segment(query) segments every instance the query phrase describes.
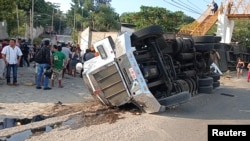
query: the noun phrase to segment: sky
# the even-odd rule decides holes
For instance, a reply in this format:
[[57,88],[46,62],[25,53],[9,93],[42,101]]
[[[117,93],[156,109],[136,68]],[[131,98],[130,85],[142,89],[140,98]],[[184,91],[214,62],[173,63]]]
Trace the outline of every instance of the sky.
[[[117,13],[121,15],[122,13],[127,12],[139,12],[142,5],[145,6],[161,7],[171,11],[173,12],[178,11],[182,11],[187,15],[192,17],[196,19],[207,9],[207,5],[213,0],[112,0],[111,5],[111,7],[113,7]],[[46,0],[44,1],[49,1],[53,3],[58,3],[60,6],[61,12],[62,10],[65,14],[70,8],[70,6],[71,0]],[[222,0],[215,0],[215,1],[219,6]]]

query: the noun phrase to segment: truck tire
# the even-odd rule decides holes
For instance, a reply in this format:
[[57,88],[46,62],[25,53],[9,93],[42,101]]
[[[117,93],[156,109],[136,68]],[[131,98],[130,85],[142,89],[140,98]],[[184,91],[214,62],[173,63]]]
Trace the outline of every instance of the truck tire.
[[220,70],[223,72],[227,71],[228,69],[229,68],[227,58],[228,60],[227,55],[226,45],[225,44],[221,44],[219,49],[217,50],[220,56],[219,65]]
[[202,77],[204,78],[199,78],[198,83],[200,88],[201,85],[202,86],[211,86],[213,83],[213,78],[211,77]]
[[190,91],[189,86],[187,82],[183,80],[177,80],[177,82],[180,86],[181,87],[181,91]]
[[211,85],[207,86],[200,86],[198,89],[199,94],[200,93],[211,94],[213,93],[213,86]]
[[158,100],[160,104],[165,106],[167,107],[176,106],[180,104],[184,103],[190,99],[191,98],[191,94],[187,91],[183,92],[176,94],[175,95],[164,98]]
[[214,49],[216,49],[216,50],[221,48],[221,45],[223,44],[219,43],[215,43],[214,45]]
[[220,75],[215,73],[214,73],[209,76],[213,78],[213,82],[218,82],[216,81],[220,80]]
[[222,37],[220,36],[214,36],[214,43],[219,43],[221,41]]
[[196,44],[194,45],[196,49],[196,51],[201,52],[208,52],[212,51],[213,48],[214,50],[214,43],[210,43],[202,44],[198,43],[200,44]]
[[208,36],[194,36],[192,37],[195,43],[214,43],[214,39],[215,40],[214,36],[206,35]]
[[193,96],[197,94],[198,88],[197,82],[192,78],[190,79],[193,85],[193,90],[192,94]]
[[220,81],[215,81],[217,82],[213,82],[213,87],[214,89],[219,87],[220,85]]
[[145,39],[148,38],[152,37],[157,38],[163,35],[163,33],[164,33],[162,28],[161,26],[154,25],[147,27],[143,29],[139,30],[135,32],[131,35],[131,43],[133,47],[137,42]]
[[189,92],[192,94],[194,90],[194,87],[192,81],[189,79],[185,79],[185,80],[187,83],[189,87]]

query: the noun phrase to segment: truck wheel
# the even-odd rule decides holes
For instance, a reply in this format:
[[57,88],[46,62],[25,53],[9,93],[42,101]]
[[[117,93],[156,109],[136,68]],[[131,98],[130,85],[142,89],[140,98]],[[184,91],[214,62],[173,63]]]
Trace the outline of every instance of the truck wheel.
[[194,90],[194,88],[193,84],[190,79],[185,79],[185,80],[189,87],[189,92],[192,94]]
[[193,96],[197,94],[197,91],[198,87],[196,81],[192,78],[190,79],[193,85],[193,90],[192,94]]
[[186,92],[183,92],[176,94],[175,95],[164,98],[158,100],[160,104],[165,106],[168,107],[175,106],[183,103],[188,101],[191,97],[191,95],[188,91],[184,91]]
[[194,45],[196,49],[196,51],[203,52],[207,52],[212,51],[213,48],[214,50],[214,43],[207,43],[205,44],[196,44]]
[[212,85],[213,81],[213,78],[211,77],[205,77],[203,78],[199,78],[198,83],[200,88],[200,86],[208,86]]
[[198,88],[198,92],[201,93],[212,94],[213,90],[213,86],[211,85],[209,86],[201,86]]
[[221,58],[219,62],[219,67],[222,72],[224,72],[228,70],[229,66],[227,59],[228,59],[227,56],[227,52],[226,45],[224,44],[220,44],[220,48],[217,50],[220,55]]
[[183,80],[177,80],[177,82],[180,86],[181,87],[181,91],[190,91],[189,86],[187,82]]
[[135,32],[131,35],[131,41],[133,47],[137,42],[138,42],[147,38],[153,37],[156,38],[160,37],[164,33],[162,27],[157,25],[153,25],[148,27],[147,27],[143,29],[139,30]]
[[215,43],[214,45],[214,49],[216,49],[216,50],[221,48],[221,43]]
[[219,43],[221,41],[222,37],[220,36],[214,36],[214,41],[215,43]]
[[215,40],[214,36],[206,35],[208,36],[194,36],[192,37],[195,43],[214,43],[214,39]]
[[219,87],[220,85],[220,81],[215,81],[217,82],[213,82],[213,87],[214,89]]
[[214,73],[209,76],[213,78],[213,82],[215,82],[219,80],[220,80],[220,75],[215,73]]

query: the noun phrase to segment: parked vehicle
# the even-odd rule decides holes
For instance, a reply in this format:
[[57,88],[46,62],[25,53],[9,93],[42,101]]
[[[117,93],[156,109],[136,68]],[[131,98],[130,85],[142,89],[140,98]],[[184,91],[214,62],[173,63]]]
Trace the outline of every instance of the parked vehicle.
[[220,75],[213,73],[210,69],[211,62],[210,53],[215,44],[219,44],[221,38],[216,36],[177,36],[172,33],[164,33],[161,26],[153,25],[131,33],[126,32],[120,35],[115,42],[109,37],[99,41],[94,44],[95,49],[100,55],[83,63],[84,65],[83,79],[93,97],[102,104],[111,107],[118,106],[118,107],[127,103],[132,103],[139,107],[142,111],[149,113],[153,113],[161,111],[168,107],[175,106],[187,101],[192,97],[200,93],[206,93],[211,94],[215,88],[220,87]]
[[54,35],[51,39],[52,44],[64,43],[67,44],[68,43],[73,44],[73,40],[71,36],[69,35]]

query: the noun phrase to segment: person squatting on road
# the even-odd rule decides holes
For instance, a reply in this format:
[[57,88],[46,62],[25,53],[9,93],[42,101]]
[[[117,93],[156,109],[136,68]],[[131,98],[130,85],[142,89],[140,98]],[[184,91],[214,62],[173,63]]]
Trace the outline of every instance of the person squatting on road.
[[[18,67],[20,64],[21,58],[23,54],[22,53],[19,47],[16,46],[16,40],[14,39],[10,39],[9,44],[9,45],[3,48],[1,54],[2,52],[2,57],[6,65],[7,71],[6,73],[7,85],[13,85],[16,86],[18,85],[17,80],[17,73]],[[13,83],[11,84],[10,79],[11,70],[12,68],[13,78]]]
[[53,69],[53,71],[51,79],[52,87],[54,87],[54,80],[57,79],[58,79],[58,84],[59,86],[57,87],[62,88],[63,88],[62,81],[62,76],[64,65],[65,63],[66,65],[66,55],[60,51],[63,49],[59,46],[55,45],[53,45],[53,50],[54,52],[52,56],[52,61],[51,65]]
[[35,62],[38,63],[37,77],[36,82],[36,89],[41,89],[41,78],[43,74],[44,79],[43,79],[44,81],[44,85],[43,83],[44,88],[42,89],[46,90],[50,90],[51,88],[49,86],[49,78],[45,75],[44,74],[45,70],[49,68],[52,61],[52,53],[50,49],[50,41],[46,40],[44,43],[44,46],[38,51],[37,52],[35,56]]

